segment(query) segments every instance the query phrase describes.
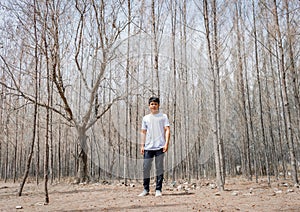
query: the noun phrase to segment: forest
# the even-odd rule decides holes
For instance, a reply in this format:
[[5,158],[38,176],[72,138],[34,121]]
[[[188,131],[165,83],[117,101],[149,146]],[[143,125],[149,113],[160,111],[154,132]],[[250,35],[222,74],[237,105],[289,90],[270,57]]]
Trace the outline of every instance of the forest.
[[143,0],[139,1],[125,0],[74,0],[70,1],[64,0],[6,0],[0,2],[0,180],[25,183],[28,178],[38,182],[45,181],[45,185],[67,178],[74,178],[78,182],[94,182],[106,180],[121,180],[125,182],[142,179],[142,165],[143,157],[140,153],[140,132],[142,117],[149,112],[148,98],[155,95],[161,99],[160,110],[169,116],[171,135],[170,146],[165,158],[165,178],[171,180],[184,179],[188,180],[213,177],[221,191],[226,183],[226,177],[240,175],[251,181],[267,177],[269,185],[272,180],[291,178],[295,184],[299,184],[298,175],[300,168],[300,93],[299,63],[300,49],[300,5],[298,0]]

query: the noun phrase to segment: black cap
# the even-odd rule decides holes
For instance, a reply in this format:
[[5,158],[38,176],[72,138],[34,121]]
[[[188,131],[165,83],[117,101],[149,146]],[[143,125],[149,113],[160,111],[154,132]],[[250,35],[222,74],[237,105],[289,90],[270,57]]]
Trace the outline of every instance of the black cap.
[[159,104],[160,102],[159,98],[157,97],[150,97],[149,99],[149,103],[148,101],[149,105],[151,102],[155,102]]

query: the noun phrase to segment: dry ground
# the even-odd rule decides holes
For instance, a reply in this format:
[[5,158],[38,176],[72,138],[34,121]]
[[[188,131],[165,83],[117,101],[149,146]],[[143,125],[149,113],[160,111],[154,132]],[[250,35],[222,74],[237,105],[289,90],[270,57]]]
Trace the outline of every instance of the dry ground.
[[[18,190],[18,184],[0,182],[0,211],[103,211],[187,211],[271,211],[300,211],[300,191],[299,187],[295,187],[290,180],[280,181],[273,181],[270,188],[265,181],[260,179],[259,183],[249,182],[241,178],[228,179],[224,192],[218,192],[211,180],[203,180],[195,182],[191,185],[177,183],[173,188],[166,183],[163,188],[163,197],[155,197],[152,190],[151,195],[144,197],[136,197],[142,190],[142,183],[137,183],[128,186],[118,183],[107,185],[100,183],[96,183],[76,185],[68,183],[60,183],[49,185],[49,190],[50,204],[44,205],[43,182],[38,186],[32,183],[27,183],[24,188],[23,196],[19,197],[16,195]],[[16,206],[21,206],[21,209],[17,209]]]

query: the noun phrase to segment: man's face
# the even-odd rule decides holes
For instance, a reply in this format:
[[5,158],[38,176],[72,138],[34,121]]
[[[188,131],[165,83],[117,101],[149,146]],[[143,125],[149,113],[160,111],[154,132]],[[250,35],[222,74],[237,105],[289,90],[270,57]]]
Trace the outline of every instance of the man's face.
[[149,106],[151,113],[158,113],[159,108],[159,104],[156,102],[151,102],[149,105]]

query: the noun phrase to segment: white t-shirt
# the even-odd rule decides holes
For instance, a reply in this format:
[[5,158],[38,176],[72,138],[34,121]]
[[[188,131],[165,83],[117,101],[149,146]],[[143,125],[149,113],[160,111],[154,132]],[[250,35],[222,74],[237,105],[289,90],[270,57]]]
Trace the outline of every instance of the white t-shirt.
[[165,143],[165,132],[164,128],[168,126],[170,126],[169,121],[167,115],[162,113],[157,113],[159,114],[149,114],[143,117],[142,124],[142,130],[146,130],[146,137],[144,150],[158,150],[164,147]]

